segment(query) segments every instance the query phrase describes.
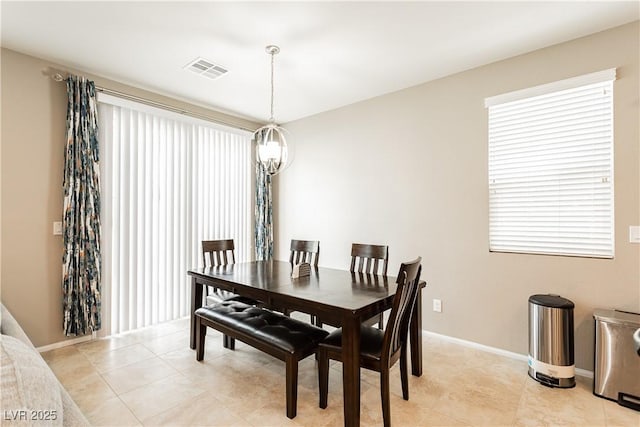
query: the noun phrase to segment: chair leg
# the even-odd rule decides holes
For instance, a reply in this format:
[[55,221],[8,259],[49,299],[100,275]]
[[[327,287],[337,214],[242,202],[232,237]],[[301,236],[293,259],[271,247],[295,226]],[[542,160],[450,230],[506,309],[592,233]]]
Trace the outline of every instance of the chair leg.
[[408,373],[407,354],[406,347],[406,339],[402,346],[401,353],[399,362],[400,364],[400,369],[402,389],[403,399],[405,400],[409,400],[409,396]]
[[293,357],[288,357],[285,363],[286,363],[286,414],[288,418],[292,419],[296,417],[297,407],[297,391],[298,369],[298,360]]
[[316,354],[318,366],[319,395],[319,407],[323,409],[327,408],[328,398],[328,386],[329,366],[329,362],[328,355],[326,350],[319,349]]
[[235,339],[232,337],[225,335],[223,335],[223,347],[228,349],[230,350],[234,350],[235,348]]
[[389,369],[383,367],[380,373],[380,381],[381,397],[382,405],[383,423],[384,427],[390,427],[391,423],[390,414],[390,398],[389,375]]
[[202,361],[204,357],[205,340],[206,336],[206,331],[207,327],[203,324],[199,318],[196,318],[196,361]]

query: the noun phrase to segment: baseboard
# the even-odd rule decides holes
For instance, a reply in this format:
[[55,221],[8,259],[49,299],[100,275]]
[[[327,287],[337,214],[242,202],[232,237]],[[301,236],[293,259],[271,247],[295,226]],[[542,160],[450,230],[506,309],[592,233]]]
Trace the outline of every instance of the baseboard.
[[97,334],[98,333],[94,332],[92,334],[80,337],[59,342],[39,347],[36,348],[40,353],[73,345],[92,340],[96,338]]
[[[499,355],[513,359],[527,362],[529,356],[489,346],[445,335],[425,330],[422,330],[423,334],[433,336],[443,340],[464,346]],[[574,373],[578,376],[584,377],[592,379],[594,375],[592,371],[576,368]]]
[[586,378],[593,379],[594,377],[594,372],[592,371],[587,370],[579,368],[576,368],[575,371],[576,375],[579,376]]

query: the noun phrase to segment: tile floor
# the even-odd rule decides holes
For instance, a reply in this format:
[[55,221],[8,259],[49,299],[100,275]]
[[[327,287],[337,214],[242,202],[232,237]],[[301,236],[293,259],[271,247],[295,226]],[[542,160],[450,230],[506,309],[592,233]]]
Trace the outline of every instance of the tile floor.
[[[342,426],[341,364],[333,363],[330,375],[329,406],[324,410],[318,408],[317,379],[314,357],[307,358],[300,363],[298,394],[298,416],[292,420],[285,417],[284,363],[238,342],[234,352],[224,349],[220,334],[212,330],[208,333],[204,362],[196,362],[194,352],[188,348],[188,318],[138,331],[49,351],[41,354],[93,425],[106,426]],[[424,373],[421,378],[410,376],[410,401],[402,400],[398,366],[394,367],[391,386],[392,397],[391,404],[393,426],[534,426],[557,425],[590,426],[640,426],[640,413],[592,395],[591,380],[580,377],[574,389],[552,389],[544,387],[528,377],[526,363],[427,336],[424,340]],[[361,426],[382,425],[377,373],[362,370]]]

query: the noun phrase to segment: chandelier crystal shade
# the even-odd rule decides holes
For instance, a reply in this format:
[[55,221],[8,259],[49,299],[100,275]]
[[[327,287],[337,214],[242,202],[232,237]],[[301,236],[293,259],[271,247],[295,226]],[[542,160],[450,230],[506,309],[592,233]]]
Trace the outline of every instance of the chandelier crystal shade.
[[288,166],[289,152],[285,134],[286,130],[275,123],[274,114],[274,56],[281,51],[278,46],[268,45],[266,49],[267,54],[271,55],[271,91],[270,118],[269,123],[254,132],[254,138],[256,145],[256,156],[257,160],[263,167],[266,173],[273,176],[284,170]]

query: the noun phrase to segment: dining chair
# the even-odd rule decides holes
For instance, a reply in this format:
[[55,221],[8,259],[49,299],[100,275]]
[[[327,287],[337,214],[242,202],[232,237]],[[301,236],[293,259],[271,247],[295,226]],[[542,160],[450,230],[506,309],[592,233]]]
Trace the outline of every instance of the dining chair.
[[[290,254],[289,261],[292,266],[305,262],[316,268],[318,267],[320,251],[320,245],[319,241],[300,240],[292,239],[290,245]],[[317,324],[321,326],[314,315],[310,315],[312,325],[313,324]],[[285,308],[281,310],[286,316],[290,315],[291,311]]]
[[[397,287],[393,302],[389,320],[384,331],[371,326],[361,325],[360,338],[360,367],[375,371],[380,373],[380,391],[382,403],[383,422],[385,427],[390,426],[390,403],[389,376],[391,367],[399,360],[403,399],[409,400],[407,356],[408,329],[412,313],[418,294],[421,271],[421,256],[415,260],[401,264],[397,279]],[[339,328],[329,334],[319,345],[317,352],[319,387],[319,408],[327,408],[328,392],[329,359],[342,361],[342,329]]]
[[[216,240],[202,241],[202,247],[203,263],[205,267],[212,267],[225,266],[235,264],[235,247],[233,238],[224,240]],[[215,288],[212,293],[207,295],[206,301],[207,305],[213,304],[232,299],[250,305],[257,305],[258,302],[249,298],[237,295],[230,292]]]
[[[203,267],[209,267],[227,266],[231,264],[235,264],[235,247],[233,238],[223,240],[202,240],[202,247]],[[217,303],[235,295],[217,288],[211,288],[207,287],[206,301],[207,305]]]
[[[351,250],[351,257],[350,272],[354,274],[359,274],[363,276],[378,275],[387,276],[389,250],[387,245],[377,245],[353,243]],[[379,329],[383,329],[384,323],[384,316],[382,312],[367,320],[364,323],[369,326],[377,324]],[[316,326],[322,326],[323,322],[320,318],[315,320]]]
[[319,241],[298,240],[292,239],[290,246],[290,256],[289,261],[293,266],[304,262],[309,264],[314,267],[318,266],[320,251]]
[[[355,274],[357,265],[357,273],[371,275],[380,275],[385,276],[387,275],[389,251],[387,245],[381,245],[363,244],[353,243],[351,251],[351,260],[350,271]],[[370,319],[366,319],[365,323],[369,326],[373,325],[377,323],[379,329],[383,329],[384,323],[384,314],[380,313]]]
[[[212,267],[225,266],[235,264],[235,247],[233,239],[225,239],[223,240],[210,240],[202,241],[202,249],[203,263],[204,267]],[[207,287],[206,305],[213,305],[225,301],[235,300],[241,302],[251,305],[257,305],[255,301],[218,288]],[[235,340],[225,335],[223,338],[223,344],[225,348],[234,349],[235,345]]]
[[388,245],[379,245],[363,244],[353,243],[351,251],[351,261],[350,272],[356,272],[356,263],[358,264],[357,271],[359,273],[381,275],[387,276],[388,260]]

